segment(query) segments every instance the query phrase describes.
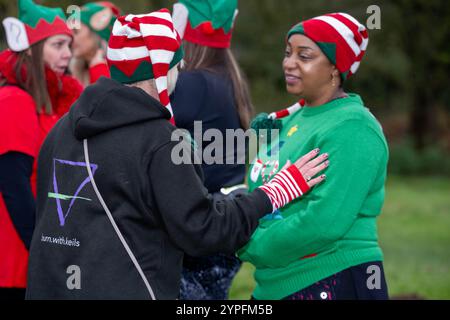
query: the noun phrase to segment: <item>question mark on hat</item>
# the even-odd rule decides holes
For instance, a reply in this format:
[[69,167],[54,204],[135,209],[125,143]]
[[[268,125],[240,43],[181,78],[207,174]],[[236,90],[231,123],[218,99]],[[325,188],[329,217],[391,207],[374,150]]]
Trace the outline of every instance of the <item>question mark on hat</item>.
[[15,24],[11,24],[10,26],[10,30],[11,34],[15,34],[14,30],[18,31],[17,32],[17,35],[15,39],[15,42],[18,43],[20,38],[21,31],[20,27],[19,27]]
[[3,20],[3,24],[6,32],[6,36],[8,45],[12,51],[19,52],[29,48],[29,41],[27,36],[26,29],[24,23],[13,17],[9,17]]

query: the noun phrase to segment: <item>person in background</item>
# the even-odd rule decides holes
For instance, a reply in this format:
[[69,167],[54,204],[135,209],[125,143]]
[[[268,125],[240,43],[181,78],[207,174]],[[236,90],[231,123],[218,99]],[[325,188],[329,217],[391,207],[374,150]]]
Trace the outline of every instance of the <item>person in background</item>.
[[82,91],[81,85],[75,78],[65,75],[71,58],[72,32],[66,25],[64,11],[59,8],[50,8],[38,5],[29,0],[18,0],[19,18],[9,17],[3,21],[6,33],[9,49],[0,53],[0,231],[0,298],[24,297],[27,280],[26,275],[27,270],[28,252],[35,222],[36,158],[41,145],[47,134],[53,126],[66,112]]
[[[237,12],[237,0],[182,0],[174,5],[174,22],[182,37],[185,54],[184,63],[179,78],[176,90],[173,95],[173,111],[177,127],[187,129],[195,140],[194,121],[201,121],[200,135],[210,129],[217,129],[225,138],[227,129],[248,129],[253,112],[248,86],[233,54],[230,48],[233,29]],[[234,254],[217,254],[206,257],[192,257],[185,254],[183,273],[181,284],[180,298],[187,300],[223,300],[227,298],[233,278],[240,268],[241,262]],[[245,162],[238,163],[239,155],[239,146],[235,146],[233,153],[228,155],[224,147],[219,163],[201,163],[205,178],[205,185],[209,192],[222,197],[221,189],[245,183]],[[199,152],[207,148],[210,143],[204,142]],[[226,161],[232,159],[231,163]]]
[[[283,66],[287,92],[302,101],[292,107],[270,115],[268,119],[281,124],[268,126],[280,128],[279,139],[268,148],[279,154],[279,161],[275,163],[268,162],[265,154],[260,153],[250,170],[249,180],[250,190],[260,186],[277,172],[276,168],[293,159],[313,146],[317,146],[327,154],[332,163],[326,171],[328,182],[317,187],[303,199],[267,216],[263,219],[247,245],[239,251],[240,258],[255,265],[256,288],[253,293],[253,299],[320,300],[351,299],[388,299],[388,292],[383,269],[383,254],[378,242],[377,223],[384,201],[388,154],[388,148],[381,125],[365,106],[360,96],[344,90],[345,80],[356,72],[367,49],[369,39],[367,29],[351,16],[345,13],[332,13],[301,22],[289,30],[286,39],[286,48]],[[256,122],[252,124],[256,129],[268,121]]]
[[120,9],[110,2],[106,1],[100,2],[93,2],[85,4],[81,8],[79,21],[75,20],[76,16],[74,13],[69,19],[69,24],[71,27],[74,35],[74,39],[72,47],[74,57],[71,62],[70,67],[71,73],[85,86],[96,82],[102,76],[110,77],[108,66],[106,62],[106,49],[112,28],[117,17],[120,13]]

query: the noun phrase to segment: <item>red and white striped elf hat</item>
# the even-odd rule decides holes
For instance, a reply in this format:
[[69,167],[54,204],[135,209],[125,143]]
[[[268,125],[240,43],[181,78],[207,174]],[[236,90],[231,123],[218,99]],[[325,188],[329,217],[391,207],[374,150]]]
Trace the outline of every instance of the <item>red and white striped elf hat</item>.
[[288,32],[287,39],[296,34],[302,34],[314,41],[333,64],[339,70],[342,80],[345,80],[356,72],[365,53],[369,41],[367,29],[353,17],[345,13],[332,13],[310,19],[302,22],[296,25]]
[[167,76],[169,70],[176,66],[183,58],[183,53],[180,37],[174,27],[169,10],[163,9],[151,13],[140,15],[128,15],[119,17],[114,24],[107,51],[107,60],[110,70],[112,78],[122,83],[132,83],[149,79],[155,79],[160,101],[171,113],[170,123],[174,124],[173,113],[170,103]]

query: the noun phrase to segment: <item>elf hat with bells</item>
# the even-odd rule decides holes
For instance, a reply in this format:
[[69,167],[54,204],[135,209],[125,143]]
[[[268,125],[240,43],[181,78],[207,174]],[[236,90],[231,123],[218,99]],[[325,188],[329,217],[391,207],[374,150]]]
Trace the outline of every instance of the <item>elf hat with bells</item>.
[[72,33],[66,24],[66,18],[62,8],[51,8],[35,4],[32,0],[18,0],[18,5],[19,13],[18,18],[13,17],[9,17],[3,20],[3,25],[5,29],[6,37],[9,48],[15,52],[20,52],[29,48],[34,44],[49,37],[60,34],[64,34],[72,36]]
[[180,0],[174,5],[173,12],[173,16],[174,24],[182,39],[189,42],[205,46],[216,48],[229,48],[231,43],[232,31],[235,20],[238,13],[237,6],[237,0]]

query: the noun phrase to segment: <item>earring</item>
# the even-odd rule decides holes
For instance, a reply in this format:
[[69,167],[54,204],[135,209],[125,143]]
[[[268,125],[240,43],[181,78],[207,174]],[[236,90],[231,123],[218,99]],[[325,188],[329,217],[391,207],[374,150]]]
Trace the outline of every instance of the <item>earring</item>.
[[332,85],[334,88],[336,84],[335,83],[335,79],[333,75],[332,78]]

